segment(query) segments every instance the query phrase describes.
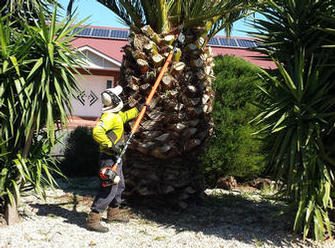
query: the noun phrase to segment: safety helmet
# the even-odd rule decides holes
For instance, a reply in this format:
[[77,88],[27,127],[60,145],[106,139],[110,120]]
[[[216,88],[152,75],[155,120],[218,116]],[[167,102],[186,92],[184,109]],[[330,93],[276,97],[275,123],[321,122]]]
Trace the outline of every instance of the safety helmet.
[[117,86],[113,88],[109,88],[105,90],[101,93],[101,99],[103,104],[102,113],[113,112],[119,112],[123,107],[123,102],[121,98],[119,96],[121,93],[123,89],[121,86]]

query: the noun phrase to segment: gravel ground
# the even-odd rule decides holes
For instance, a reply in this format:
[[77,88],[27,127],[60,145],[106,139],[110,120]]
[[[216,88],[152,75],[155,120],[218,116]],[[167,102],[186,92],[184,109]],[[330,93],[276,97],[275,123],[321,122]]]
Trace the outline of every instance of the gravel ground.
[[22,221],[16,225],[0,227],[0,248],[18,247],[41,248],[53,247],[57,248],[94,247],[142,248],[153,247],[176,248],[218,248],[239,247],[243,248],[256,247],[335,247],[335,243],[330,241],[319,244],[308,241],[303,242],[289,233],[288,217],[274,217],[282,207],[264,200],[256,193],[246,193],[239,191],[229,192],[221,190],[206,190],[203,201],[190,205],[185,211],[180,211],[169,208],[165,209],[143,204],[130,204],[125,210],[131,218],[131,222],[124,224],[117,223],[109,224],[102,222],[111,229],[108,233],[102,234],[85,230],[85,221],[92,199],[97,182],[91,178],[82,178],[80,179],[71,179],[70,183],[60,182],[60,189],[47,191],[47,200],[45,201],[35,195],[23,196],[19,211],[22,215]]

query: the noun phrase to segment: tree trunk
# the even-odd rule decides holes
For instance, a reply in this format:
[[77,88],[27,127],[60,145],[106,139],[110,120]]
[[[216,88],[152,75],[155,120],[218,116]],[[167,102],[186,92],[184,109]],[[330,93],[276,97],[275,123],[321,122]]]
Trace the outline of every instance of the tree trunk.
[[[189,30],[185,37],[190,37],[184,46],[178,48],[178,52],[164,75],[161,83],[142,121],[126,156],[125,175],[127,185],[125,193],[129,196],[151,196],[172,201],[175,206],[186,207],[186,201],[203,190],[198,158],[212,129],[212,122],[210,115],[214,93],[211,87],[211,81],[213,77],[213,62],[211,49],[192,42],[197,39],[193,35]],[[143,34],[130,33],[130,44],[124,48],[125,52],[121,69],[120,85],[124,87],[124,92],[128,97],[128,107],[133,107],[139,103],[143,103],[148,95],[170,51],[174,36],[157,34],[149,27],[142,28]],[[137,54],[142,54],[141,59],[138,58]]]
[[163,159],[151,156],[146,156],[141,152],[135,150],[131,150],[126,157],[124,169],[126,188],[125,197],[132,199],[135,198],[146,198],[156,202],[163,202],[172,206],[180,208],[187,208],[187,201],[199,195],[204,189],[204,185],[202,177],[198,167],[196,164],[200,162],[195,157],[190,154],[169,159]]
[[[14,200],[13,204],[11,204],[10,200],[7,198],[5,202],[5,219],[7,223],[7,225],[11,225],[16,223],[20,221],[18,210],[18,205],[19,203],[16,194],[13,194]],[[27,158],[31,147],[33,137],[36,127],[37,114],[36,116],[35,114],[34,121],[34,122],[30,131],[24,147],[23,149],[22,156],[23,159]],[[22,184],[22,177],[20,176],[17,180],[17,184],[19,189],[21,188]]]
[[15,205],[11,205],[8,199],[5,204],[5,219],[7,223],[7,225],[11,225],[16,223],[20,220],[17,208],[18,207],[18,203],[16,198],[15,197],[14,204]]

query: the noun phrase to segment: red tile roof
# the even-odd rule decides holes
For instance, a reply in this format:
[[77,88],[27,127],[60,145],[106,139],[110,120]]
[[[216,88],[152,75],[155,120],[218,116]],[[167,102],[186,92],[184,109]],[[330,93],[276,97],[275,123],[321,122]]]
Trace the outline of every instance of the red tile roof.
[[96,38],[80,37],[76,37],[75,41],[74,39],[72,43],[72,44],[78,48],[88,46],[120,62],[122,62],[123,53],[121,48],[128,44],[128,41],[124,40],[118,40],[106,39]]
[[258,52],[249,50],[248,49],[234,48],[213,47],[212,48],[213,53],[215,56],[222,55],[230,55],[242,58],[249,62],[250,62],[265,69],[272,69],[276,68],[276,66],[274,62],[266,60],[265,55],[262,54]]

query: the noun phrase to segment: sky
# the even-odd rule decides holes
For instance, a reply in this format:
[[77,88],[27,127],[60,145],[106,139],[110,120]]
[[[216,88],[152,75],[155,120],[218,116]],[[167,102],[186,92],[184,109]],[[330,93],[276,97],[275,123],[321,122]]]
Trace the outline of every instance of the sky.
[[[123,25],[120,20],[112,11],[105,7],[101,4],[94,0],[75,0],[73,7],[73,10],[77,8],[78,21],[82,20],[88,17],[90,17],[86,24],[98,26],[119,27],[128,27]],[[230,36],[244,37],[248,37],[247,31],[252,31],[253,29],[247,25],[248,20],[242,19],[234,23],[233,29]],[[66,10],[69,0],[58,0],[59,3],[64,6],[65,10]],[[217,34],[221,35],[225,35],[224,31],[221,31]],[[60,12],[64,15],[67,12],[65,11]]]

